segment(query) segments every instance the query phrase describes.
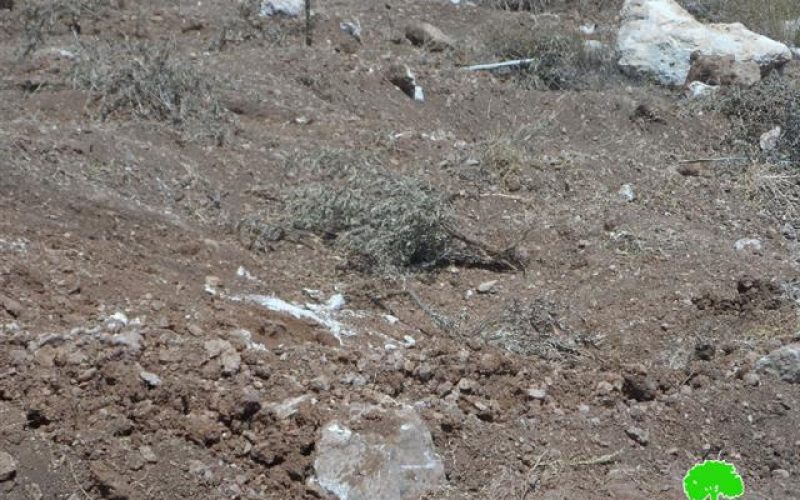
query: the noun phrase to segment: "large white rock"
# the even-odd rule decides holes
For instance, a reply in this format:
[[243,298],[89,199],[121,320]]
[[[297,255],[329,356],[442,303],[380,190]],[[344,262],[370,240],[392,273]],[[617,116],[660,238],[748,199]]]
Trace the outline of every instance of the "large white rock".
[[626,0],[621,13],[621,25],[617,40],[617,49],[620,55],[619,64],[622,69],[650,75],[662,83],[668,85],[683,85],[689,72],[691,52],[698,51],[705,55],[734,56],[737,61],[752,61],[763,67],[778,66],[792,59],[790,48],[783,44],[748,30],[742,23],[726,24],[702,24],[673,0]]
[[[317,482],[321,487],[341,500],[413,500],[442,485],[444,478],[443,464],[434,450],[432,439],[429,431],[420,417],[412,408],[407,407],[394,410],[382,410],[375,408],[368,411],[371,415],[370,419],[354,418],[355,422],[330,422],[323,428],[321,437],[316,446],[317,456],[314,464]],[[352,423],[357,423],[359,430],[351,429]]]

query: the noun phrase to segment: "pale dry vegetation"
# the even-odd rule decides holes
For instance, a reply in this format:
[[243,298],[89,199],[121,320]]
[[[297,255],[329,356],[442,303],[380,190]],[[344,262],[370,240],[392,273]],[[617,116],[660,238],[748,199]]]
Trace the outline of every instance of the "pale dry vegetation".
[[129,115],[139,119],[168,123],[193,139],[209,137],[220,143],[229,131],[229,115],[221,102],[213,78],[199,73],[190,62],[178,54],[171,43],[153,43],[138,41],[104,42],[82,43],[77,61],[72,70],[72,86],[91,92],[93,106],[99,119],[105,120],[117,115]]

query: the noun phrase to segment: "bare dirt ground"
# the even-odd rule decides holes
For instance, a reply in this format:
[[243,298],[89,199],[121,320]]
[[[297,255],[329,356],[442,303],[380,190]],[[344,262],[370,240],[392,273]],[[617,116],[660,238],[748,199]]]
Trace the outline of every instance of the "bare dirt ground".
[[[457,70],[465,62],[482,62],[484,33],[500,23],[535,28],[531,13],[419,0],[378,2],[316,1],[314,46],[305,47],[301,20],[270,20],[273,36],[229,42],[222,50],[208,50],[225,25],[238,16],[234,2],[211,0],[200,3],[129,3],[84,21],[79,39],[174,39],[178,53],[215,78],[225,104],[235,114],[235,129],[222,144],[184,138],[167,124],[121,117],[99,122],[89,112],[91,94],[64,84],[71,62],[53,49],[73,50],[77,39],[63,26],[25,61],[17,60],[22,33],[14,11],[0,12],[0,448],[16,459],[16,477],[0,484],[2,498],[328,498],[312,478],[321,428],[360,403],[413,405],[426,423],[445,468],[445,482],[425,498],[683,498],[681,479],[691,466],[707,457],[735,462],[752,498],[795,498],[800,488],[800,391],[797,386],[750,371],[759,357],[791,341],[797,330],[796,308],[783,289],[798,277],[797,254],[752,194],[752,162],[682,162],[731,155],[721,145],[724,119],[688,110],[680,92],[629,82],[589,91],[529,91],[509,78]],[[450,266],[407,274],[405,284],[421,302],[459,323],[443,329],[391,280],[360,270],[323,238],[291,233],[262,251],[251,251],[234,228],[250,212],[280,213],[284,195],[314,177],[293,165],[327,150],[370,155],[386,168],[424,181],[447,195],[467,234],[500,248],[515,244],[526,260],[524,272]],[[578,332],[583,340],[575,350],[547,356],[512,352],[483,342],[478,327],[519,303],[548,303],[564,331]],[[316,300],[303,290],[320,290],[320,301],[341,292],[354,316],[339,318],[356,334],[339,341],[323,325],[229,298],[251,292],[303,303]],[[478,159],[491,140],[520,132],[530,156],[511,179],[497,180]],[[431,53],[402,41],[403,26],[417,20],[431,21],[458,41],[458,49]],[[383,77],[388,66],[400,62],[412,67],[428,98],[423,105],[412,101]],[[601,23],[600,39],[612,40],[615,10],[558,10],[566,30],[591,20]],[[339,21],[358,18],[365,29],[359,44],[340,31]],[[734,241],[758,237],[763,248],[734,251]],[[637,118],[640,105],[656,111],[657,120]],[[627,183],[637,196],[628,202],[618,192]],[[292,414],[278,405],[300,397]]]

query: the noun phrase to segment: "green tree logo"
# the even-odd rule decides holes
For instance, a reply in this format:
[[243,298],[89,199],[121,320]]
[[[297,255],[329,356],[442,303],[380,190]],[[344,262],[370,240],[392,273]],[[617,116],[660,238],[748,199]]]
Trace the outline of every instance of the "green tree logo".
[[723,498],[733,499],[742,496],[745,491],[744,483],[741,477],[737,472],[735,466],[725,461],[709,460],[694,466],[684,477],[683,486],[687,499],[692,500],[719,500]]

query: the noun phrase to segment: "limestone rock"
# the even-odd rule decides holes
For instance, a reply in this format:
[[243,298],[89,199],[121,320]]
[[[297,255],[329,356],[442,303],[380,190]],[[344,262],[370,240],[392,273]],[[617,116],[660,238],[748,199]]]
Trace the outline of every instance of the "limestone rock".
[[691,65],[690,57],[696,50],[705,55],[732,56],[737,63],[754,62],[763,70],[780,66],[792,59],[792,53],[786,45],[751,31],[740,23],[726,24],[704,24],[696,20],[674,0],[626,0],[621,13],[621,23],[617,39],[617,49],[621,57],[618,63],[622,69],[630,72],[648,74],[664,85],[684,85]]

